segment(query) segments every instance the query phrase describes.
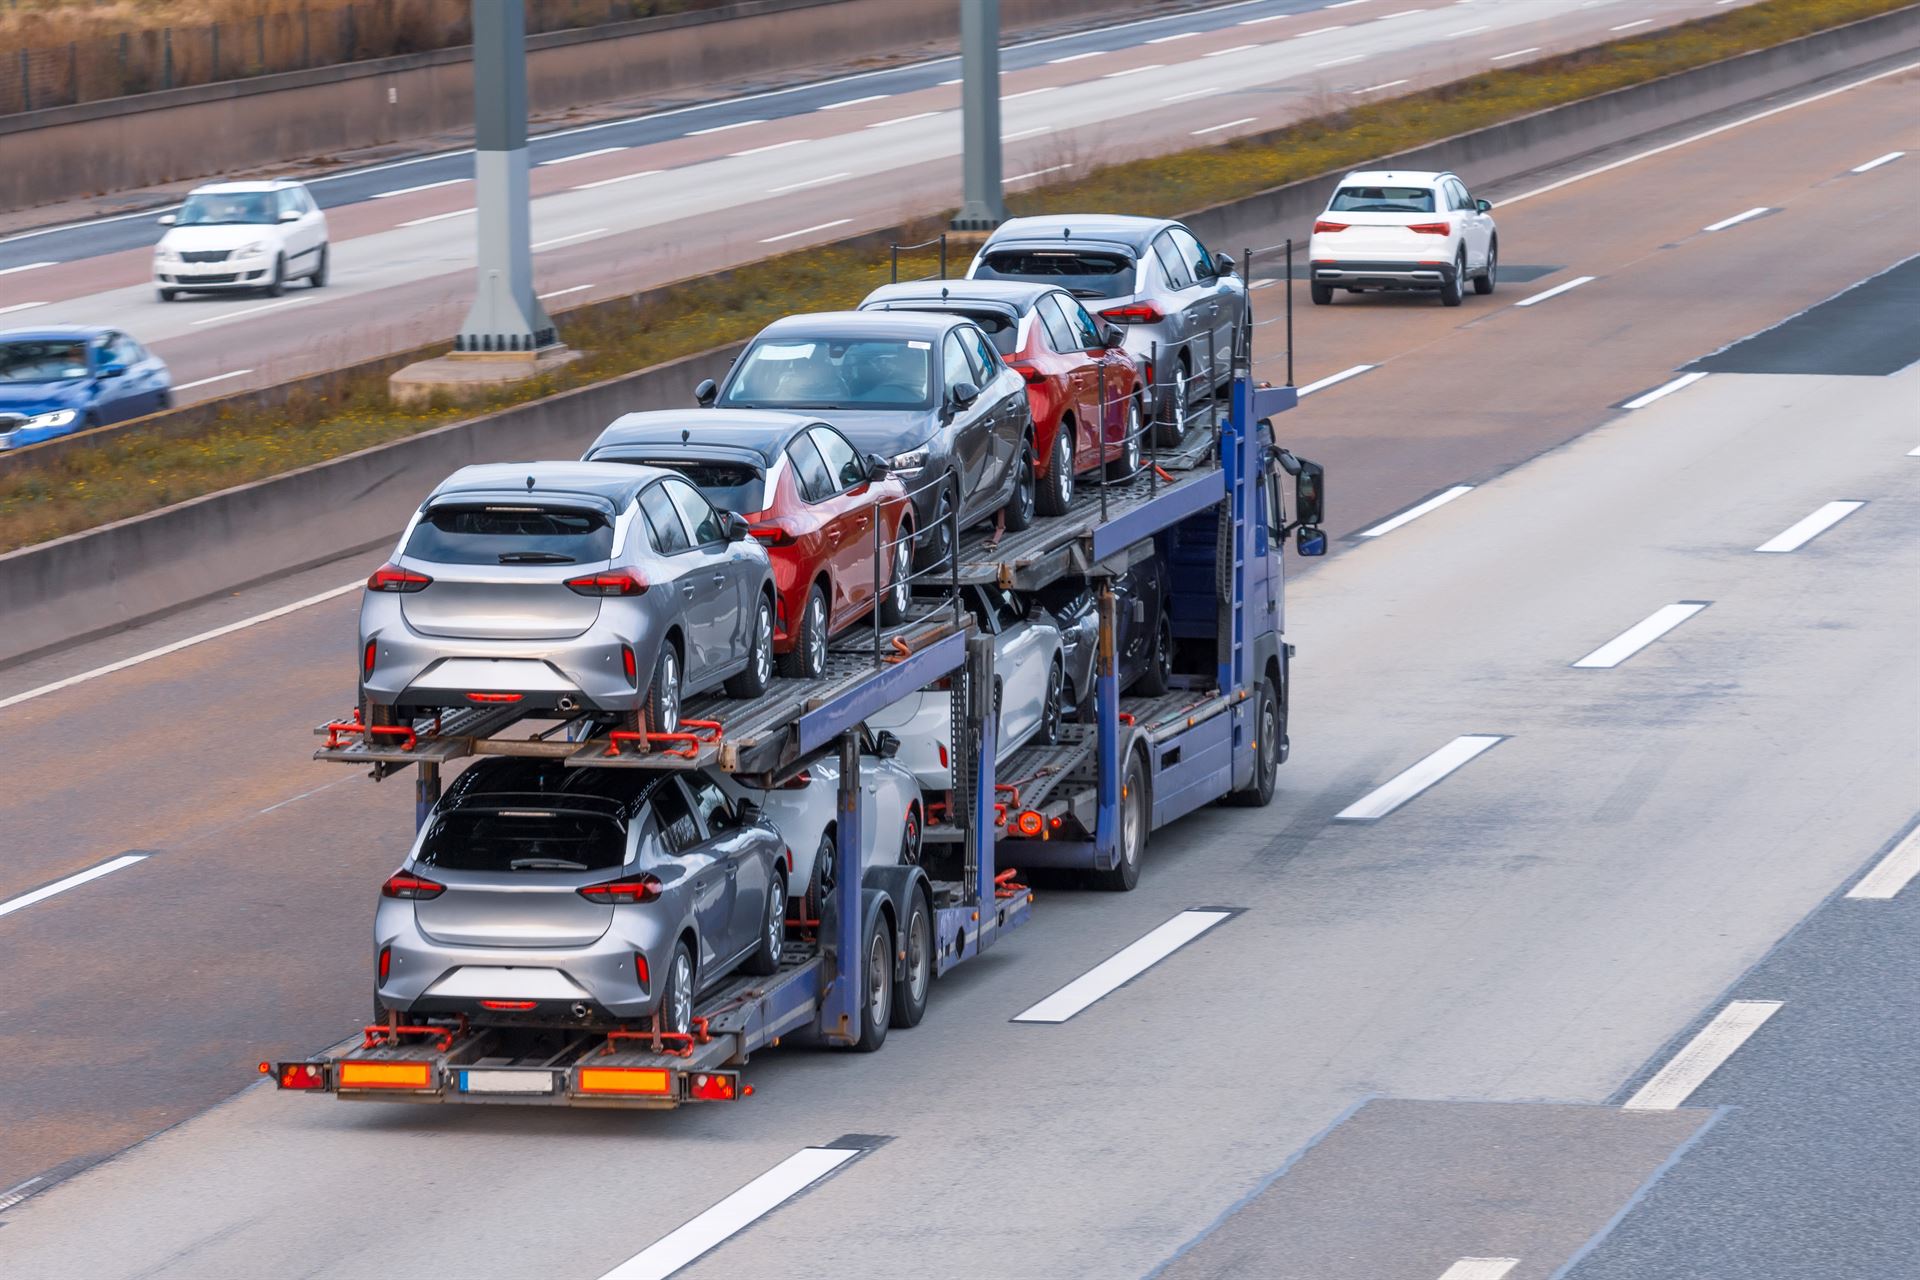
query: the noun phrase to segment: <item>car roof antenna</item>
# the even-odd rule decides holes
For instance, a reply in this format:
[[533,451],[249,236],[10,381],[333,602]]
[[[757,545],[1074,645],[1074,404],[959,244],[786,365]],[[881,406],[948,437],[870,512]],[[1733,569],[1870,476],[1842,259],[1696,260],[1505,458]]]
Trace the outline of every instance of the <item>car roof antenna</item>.
[[530,492],[534,489],[536,481],[536,477],[529,475],[526,480],[526,489]]
[[690,442],[690,430],[683,427],[682,432],[682,442],[683,446]]

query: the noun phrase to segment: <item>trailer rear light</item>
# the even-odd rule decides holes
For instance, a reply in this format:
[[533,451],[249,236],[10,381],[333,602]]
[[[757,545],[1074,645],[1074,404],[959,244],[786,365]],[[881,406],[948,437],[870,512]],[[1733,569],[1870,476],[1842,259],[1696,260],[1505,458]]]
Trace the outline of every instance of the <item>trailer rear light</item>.
[[432,578],[389,563],[376,570],[366,582],[367,589],[373,591],[404,593],[418,592],[432,583]]
[[644,954],[634,953],[634,967],[636,979],[643,990],[650,987],[650,971],[648,963]]
[[621,645],[621,653],[624,673],[630,685],[637,685],[637,662],[635,652],[630,646]]
[[1031,837],[1040,835],[1044,829],[1044,820],[1041,814],[1032,810],[1025,810],[1019,814],[1016,820],[1016,831],[1023,836]]
[[482,1008],[495,1011],[529,1011],[536,1008],[536,1002],[531,1000],[513,1000],[483,999],[478,1002]]
[[658,878],[649,873],[636,878],[612,881],[580,888],[577,892],[590,901],[603,904],[618,905],[649,902],[659,898],[663,885]]
[[370,678],[373,672],[376,660],[377,650],[377,640],[370,639],[366,643],[363,654],[363,678]]
[[665,1069],[614,1067],[582,1067],[577,1070],[575,1085],[576,1092],[590,1094],[634,1094],[664,1096],[672,1092],[672,1075]]
[[693,1100],[712,1101],[734,1100],[740,1096],[735,1075],[726,1073],[701,1073],[691,1076],[689,1095]]
[[1331,221],[1321,220],[1314,223],[1313,234],[1335,233],[1347,231],[1350,225]]
[[318,1063],[280,1063],[260,1062],[259,1069],[261,1074],[272,1076],[280,1089],[316,1090],[325,1088],[326,1080],[324,1066]]
[[616,570],[610,572],[586,575],[566,580],[565,585],[577,594],[598,597],[629,597],[641,595],[647,590],[648,584],[632,572],[625,570]]
[[489,692],[468,692],[465,697],[472,703],[485,705],[510,704],[520,702],[524,695],[517,693]]
[[784,789],[790,789],[795,790],[804,789],[811,785],[812,780],[810,771],[802,770],[782,785]]
[[391,966],[391,947],[382,947],[378,954],[378,978],[383,983],[388,979]]
[[1451,225],[1445,221],[1435,223],[1410,224],[1406,229],[1414,233],[1445,236],[1451,234]]
[[404,872],[396,872],[382,886],[382,895],[390,898],[412,900],[426,900],[438,897],[445,889],[444,885]]
[[344,1089],[357,1088],[431,1089],[432,1085],[432,1066],[429,1062],[354,1061],[342,1061],[338,1067],[339,1086]]
[[1100,318],[1122,324],[1131,324],[1135,323],[1150,324],[1157,323],[1164,319],[1162,312],[1155,306],[1145,303],[1135,303],[1107,309],[1099,312]]

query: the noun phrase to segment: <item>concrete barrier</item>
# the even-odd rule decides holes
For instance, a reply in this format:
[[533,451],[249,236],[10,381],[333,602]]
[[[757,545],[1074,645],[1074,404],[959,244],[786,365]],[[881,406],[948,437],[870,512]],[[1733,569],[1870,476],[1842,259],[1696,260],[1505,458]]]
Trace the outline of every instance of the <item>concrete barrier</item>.
[[[690,405],[692,384],[722,371],[740,348],[736,344],[470,420],[61,539],[0,555],[0,600],[7,602],[0,665],[154,618],[220,594],[389,542],[432,485],[458,466],[476,462],[576,456],[602,427],[623,412]],[[1920,51],[1920,6],[1411,150],[1394,159],[1408,167],[1467,170],[1477,181],[1506,179],[1817,79]],[[1266,244],[1320,211],[1337,174],[1329,174],[1196,212],[1187,220],[1213,245]]]

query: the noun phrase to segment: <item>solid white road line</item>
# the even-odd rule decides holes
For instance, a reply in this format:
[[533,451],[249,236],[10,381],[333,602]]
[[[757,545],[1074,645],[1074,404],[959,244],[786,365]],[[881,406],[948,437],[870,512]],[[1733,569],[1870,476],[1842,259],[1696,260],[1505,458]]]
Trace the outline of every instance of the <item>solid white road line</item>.
[[620,152],[629,149],[623,146],[613,146],[573,154],[541,162],[540,167],[545,167],[569,163],[576,161]]
[[396,224],[400,227],[412,227],[430,224],[475,213],[476,208],[471,207],[464,209],[415,219]]
[[1390,532],[1470,492],[1473,486],[1456,485],[1400,513],[1377,525],[1360,532],[1357,536],[1371,538]]
[[1499,62],[1540,52],[1540,47],[1535,46],[1513,51],[1493,56],[1490,61]]
[[1016,93],[1002,96],[1002,103],[1056,91],[1062,86],[1044,86]]
[[545,248],[606,233],[609,229],[604,227],[591,229],[534,243],[529,246],[531,251],[538,251]]
[[537,295],[541,301],[590,289],[595,286],[591,283],[578,285]]
[[1856,174],[1862,174],[1892,162],[1906,155],[1906,151],[1893,151],[1853,168],[1849,172]]
[[765,123],[765,119],[749,119],[690,131],[682,136],[691,137],[704,136]]
[[1254,122],[1257,117],[1246,117],[1192,131],[1192,136],[1201,136],[1232,128]]
[[1402,78],[1376,85],[1350,91],[1354,94],[1367,94],[1381,91],[1409,83],[1407,79]]
[[1759,553],[1787,553],[1796,550],[1864,505],[1862,501],[1843,500],[1829,502],[1779,534],[1754,549]]
[[1102,55],[1108,51],[1094,50],[1061,57],[1049,60],[1047,65],[1059,65],[1078,61]]
[[1458,1260],[1440,1276],[1438,1280],[1502,1280],[1520,1261],[1516,1258],[1484,1257],[1471,1257]]
[[1337,2],[1325,5],[1323,8],[1330,10],[1350,7],[1369,2],[1369,0],[1337,0]]
[[45,301],[29,301],[0,307],[0,315],[2,315],[48,305]]
[[1310,37],[1335,31],[1346,29],[1344,25],[1335,25],[1297,33],[1293,38],[1297,39]]
[[1622,406],[1626,409],[1639,409],[1680,390],[1708,376],[1703,370],[1682,375],[1640,396],[1628,401]]
[[1201,56],[1209,58],[1233,54],[1263,47],[1259,44],[1243,44],[1218,50],[1211,51]]
[[1483,32],[1491,29],[1490,25],[1479,25],[1450,33],[1446,38],[1452,39],[1461,38]]
[[1739,1000],[1730,1003],[1622,1106],[1631,1110],[1675,1110],[1783,1005],[1780,1001]]
[[1314,64],[1317,69],[1346,65],[1360,61],[1365,60],[1366,55],[1352,55],[1348,56]]
[[1424,9],[1412,9],[1379,16],[1373,20],[1378,21],[1386,21],[1405,16],[1409,16],[1428,11]]
[[798,145],[813,140],[804,138],[798,138],[767,144],[731,153],[729,158],[739,158],[757,155]]
[[1187,31],[1146,40],[1145,45],[1155,45],[1169,43],[1194,37],[1202,33],[1195,31]]
[[1913,457],[1920,457],[1920,447],[1916,447],[1915,449],[1908,451],[1906,456]]
[[0,276],[9,275],[56,265],[55,261],[41,261],[0,269]]
[[587,190],[599,188],[658,175],[662,171],[656,170],[647,170],[634,173],[608,178],[574,186],[573,190]]
[[1274,21],[1283,20],[1297,15],[1290,13],[1277,13],[1240,21],[1236,24],[1241,27],[1259,25]]
[[193,389],[210,384],[243,376],[254,372],[253,368],[241,369],[204,378],[183,384],[177,384],[172,389],[177,392]]
[[1020,140],[1053,132],[1054,128],[1050,126],[1041,126],[1010,134],[1003,134],[1002,139],[1003,143]]
[[1378,365],[1368,364],[1354,366],[1296,389],[1296,396],[1303,397],[1374,369]]
[[1521,307],[1532,306],[1591,282],[1598,277],[1582,276],[1518,301],[1514,305]]
[[1756,207],[1701,228],[1705,232],[1717,232],[1772,211],[1769,207]]
[[885,100],[894,95],[882,93],[851,99],[825,105],[816,109],[822,111],[828,111]]
[[1088,972],[1014,1017],[1012,1021],[1056,1024],[1065,1022],[1234,914],[1228,911],[1186,910],[1146,934]]
[[115,662],[0,699],[0,710],[103,677],[284,616],[363,588],[364,579],[357,580],[240,621],[221,626]]
[[600,1280],[665,1280],[862,1153],[858,1148],[807,1147],[793,1155],[606,1274]]
[[1920,826],[1911,831],[1864,877],[1844,896],[1850,900],[1888,900],[1895,897],[1920,874]]
[[1665,606],[1596,650],[1572,664],[1577,669],[1609,669],[1617,666],[1705,608],[1708,602],[1686,601]]
[[1140,73],[1163,68],[1166,64],[1149,64],[1103,74],[1101,78],[1109,79],[1129,76]]
[[189,322],[194,326],[207,325],[279,309],[309,300],[302,297],[250,307]]
[[1335,815],[1335,821],[1372,821],[1388,814],[1503,740],[1500,735],[1461,735]]
[[1073,167],[1072,161],[1009,177],[1003,180],[1008,183],[1016,182],[1065,170]]
[[1620,32],[1633,29],[1653,23],[1654,19],[1641,19],[1611,27],[1610,32]]
[[850,170],[813,178],[798,182],[770,189],[768,194],[781,194],[834,182],[851,176]]
[[377,193],[370,198],[375,199],[389,198],[456,185],[472,181],[467,178],[457,178]]
[[38,889],[0,903],[0,918],[69,889],[101,877],[119,869],[143,861],[150,855],[130,854],[121,856]]
[[1226,90],[1215,86],[1173,95],[1162,99],[1162,103],[1171,103],[1196,99],[1219,94]]
[[870,129],[884,128],[909,122],[930,118],[941,113],[937,111],[926,111],[870,124],[866,127]]
[[761,239],[762,244],[774,243],[851,223],[852,218],[844,218]]

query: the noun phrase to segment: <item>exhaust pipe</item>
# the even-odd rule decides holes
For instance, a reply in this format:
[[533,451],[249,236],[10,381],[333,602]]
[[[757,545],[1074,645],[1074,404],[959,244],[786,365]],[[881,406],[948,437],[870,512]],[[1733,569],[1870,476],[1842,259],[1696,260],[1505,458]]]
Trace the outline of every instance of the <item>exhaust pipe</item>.
[[558,699],[557,706],[560,711],[572,713],[580,709],[579,703],[572,696],[563,696]]
[[570,1007],[570,1012],[578,1019],[584,1020],[590,1016],[592,1011],[589,1006],[581,1002],[575,1002]]

